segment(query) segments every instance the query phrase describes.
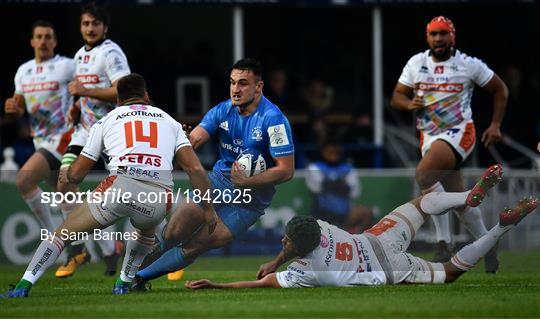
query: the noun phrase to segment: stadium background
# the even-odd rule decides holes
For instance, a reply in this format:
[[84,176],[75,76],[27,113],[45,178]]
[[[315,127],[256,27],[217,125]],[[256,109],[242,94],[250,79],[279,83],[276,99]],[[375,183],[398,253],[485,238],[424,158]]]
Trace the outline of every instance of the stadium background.
[[[328,136],[342,143],[347,157],[360,170],[363,192],[357,202],[375,206],[379,216],[417,193],[412,178],[415,167],[402,161],[385,137],[382,152],[382,163],[377,163],[375,154],[378,149],[373,145],[372,48],[372,10],[376,4],[382,13],[384,124],[401,134],[416,138],[412,115],[392,110],[389,105],[389,97],[405,63],[413,54],[425,50],[425,24],[435,15],[446,15],[454,21],[457,29],[457,49],[480,58],[502,77],[510,89],[510,99],[502,131],[523,147],[533,151],[540,136],[540,120],[536,94],[540,89],[540,66],[537,62],[540,34],[540,4],[536,1],[503,1],[488,5],[480,1],[289,1],[156,1],[150,6],[147,1],[97,2],[108,4],[112,19],[108,34],[125,52],[132,70],[145,76],[153,102],[185,123],[196,124],[202,115],[198,108],[203,99],[197,86],[186,86],[185,116],[177,115],[176,81],[181,77],[198,76],[208,79],[210,106],[228,98],[228,71],[233,61],[233,12],[240,5],[243,11],[244,55],[259,58],[264,64],[265,93],[283,109],[291,121],[297,152],[297,178],[282,186],[268,214],[247,237],[225,252],[269,254],[279,249],[279,234],[284,221],[292,214],[306,213],[310,199],[301,171],[309,160],[317,159],[317,140],[311,126],[318,114],[310,110],[304,94],[315,79],[322,83],[325,91],[334,93],[322,118],[328,129]],[[70,57],[82,46],[79,28],[80,1],[64,1],[44,4],[39,1],[0,1],[0,28],[5,31],[0,84],[1,101],[13,94],[13,77],[19,65],[33,57],[29,43],[31,23],[38,19],[51,20],[56,27],[58,39],[57,53]],[[36,241],[29,236],[37,226],[28,219],[31,215],[19,196],[13,183],[3,182],[0,186],[0,226],[2,230],[1,262],[23,263]],[[502,158],[506,166],[516,170],[513,180],[500,188],[490,208],[497,211],[523,191],[539,191],[538,156],[516,151],[508,142],[489,152],[478,144],[467,167],[483,167]],[[24,121],[10,122],[1,117],[0,122],[0,147],[15,146],[20,163],[33,151]],[[473,101],[473,114],[479,133],[487,127],[492,113],[490,96],[476,89]],[[520,237],[503,246],[521,249],[540,248],[538,219],[533,225],[515,232],[526,238],[526,244],[518,246]],[[280,96],[270,91],[270,75],[277,70],[284,70],[287,80],[284,94]],[[215,158],[214,148],[202,149],[201,159],[209,169]],[[412,143],[403,151],[415,165],[420,156]],[[6,256],[7,245],[22,255],[21,260]],[[255,249],[246,245],[263,240]],[[473,180],[477,170],[468,174]],[[375,166],[386,170],[373,171]],[[22,240],[13,242],[11,236]]]

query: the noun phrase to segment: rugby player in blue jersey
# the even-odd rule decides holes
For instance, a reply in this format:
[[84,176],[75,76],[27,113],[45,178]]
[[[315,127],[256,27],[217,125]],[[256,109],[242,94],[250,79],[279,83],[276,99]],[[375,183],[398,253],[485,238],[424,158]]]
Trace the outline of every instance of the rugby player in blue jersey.
[[[200,124],[191,131],[188,138],[195,149],[213,138],[218,138],[220,157],[209,176],[213,189],[210,195],[220,219],[213,234],[209,235],[205,228],[200,227],[204,225],[203,210],[196,200],[205,195],[197,195],[195,190],[179,206],[165,230],[165,242],[162,247],[167,251],[149,266],[138,272],[132,290],[143,291],[147,281],[188,266],[200,255],[209,250],[227,245],[247,231],[263,213],[270,204],[275,192],[274,185],[290,180],[294,173],[294,148],[290,126],[288,120],[278,107],[263,96],[262,65],[256,59],[246,58],[234,63],[230,73],[230,98],[211,109],[204,117]],[[247,148],[258,149],[266,161],[267,169],[262,173],[252,176],[246,175],[235,161],[239,154]],[[229,200],[226,193],[233,195]]]

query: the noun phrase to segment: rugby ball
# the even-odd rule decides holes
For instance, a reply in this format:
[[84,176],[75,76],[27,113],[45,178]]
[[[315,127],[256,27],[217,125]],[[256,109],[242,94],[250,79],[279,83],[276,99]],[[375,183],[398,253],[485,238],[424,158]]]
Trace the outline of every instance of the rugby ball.
[[266,162],[264,158],[259,150],[255,148],[247,148],[242,151],[238,156],[236,160],[240,167],[247,177],[253,176],[265,171],[266,169]]

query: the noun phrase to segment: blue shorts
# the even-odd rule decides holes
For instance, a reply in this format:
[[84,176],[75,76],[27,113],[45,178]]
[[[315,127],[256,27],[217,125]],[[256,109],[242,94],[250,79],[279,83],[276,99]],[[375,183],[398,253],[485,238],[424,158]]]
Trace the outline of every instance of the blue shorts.
[[[261,216],[265,213],[264,210],[253,208],[245,205],[226,203],[214,203],[214,207],[219,217],[231,232],[236,239],[244,234],[258,219]],[[227,190],[232,190],[236,189],[232,183],[224,177],[218,173],[210,172],[208,175],[213,189],[218,189],[222,191]],[[188,196],[193,199],[193,194],[191,191]],[[201,207],[203,206],[199,203]]]

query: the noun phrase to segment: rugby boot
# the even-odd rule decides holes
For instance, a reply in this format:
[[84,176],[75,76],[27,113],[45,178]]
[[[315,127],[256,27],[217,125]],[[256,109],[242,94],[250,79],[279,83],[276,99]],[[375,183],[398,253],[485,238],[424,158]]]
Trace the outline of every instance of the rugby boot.
[[28,296],[30,289],[31,288],[19,288],[17,289],[14,285],[10,285],[10,289],[9,289],[5,292],[0,294],[0,298],[23,298]]
[[138,275],[135,275],[131,287],[131,291],[136,292],[144,292],[150,290],[151,290],[151,283],[146,280],[142,277]]
[[491,166],[485,171],[480,179],[471,190],[466,200],[466,204],[471,207],[477,207],[483,200],[486,195],[488,190],[490,189],[502,180],[503,169],[501,165],[497,164]]
[[535,209],[539,206],[539,201],[536,197],[530,196],[524,198],[520,200],[515,208],[510,209],[506,209],[501,212],[499,216],[499,225],[503,227],[511,225],[516,225],[524,218]]
[[65,278],[73,275],[79,266],[89,262],[91,260],[91,256],[85,248],[84,248],[81,253],[72,256],[68,256],[66,263],[58,268],[55,274],[56,278]]
[[112,292],[113,294],[118,295],[128,294],[130,291],[130,284],[129,282],[125,282],[120,279],[117,279],[117,280],[113,287]]

